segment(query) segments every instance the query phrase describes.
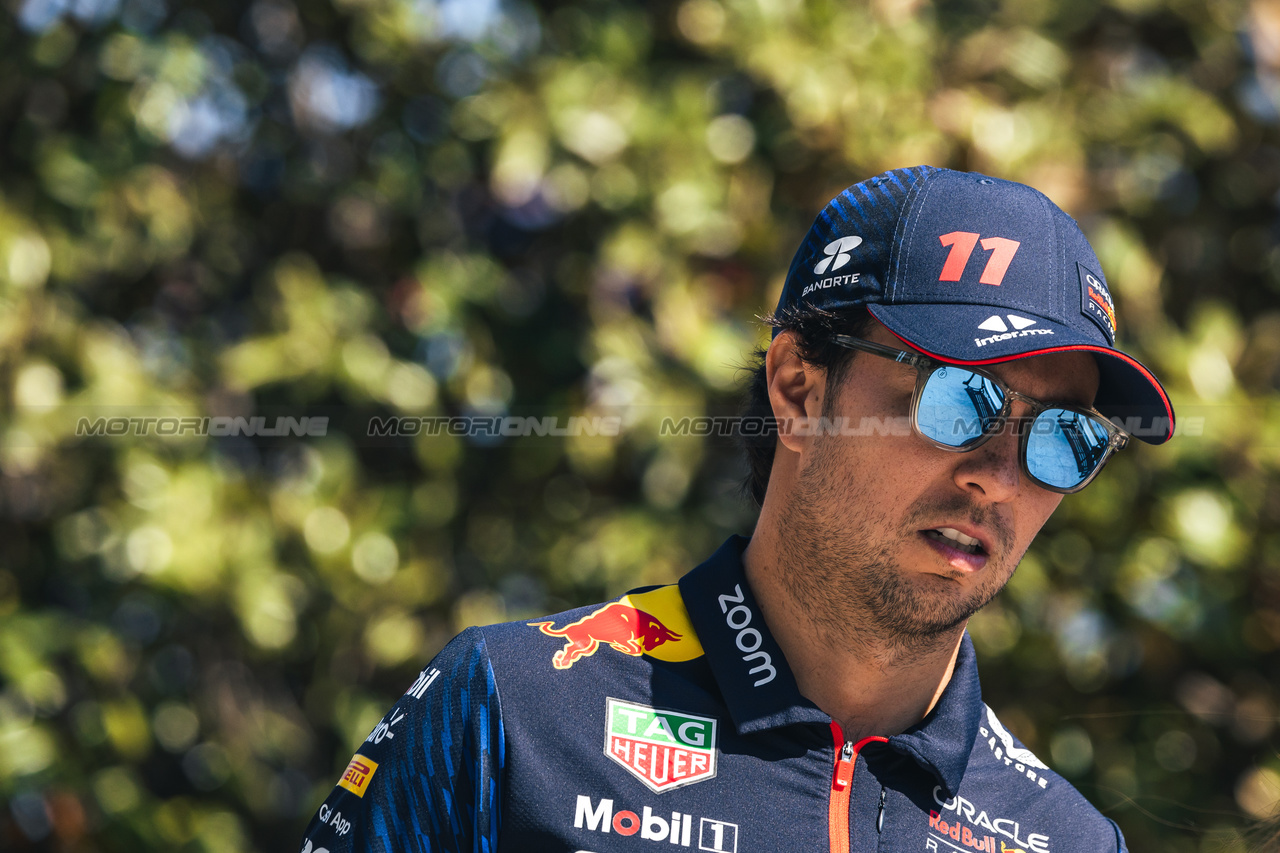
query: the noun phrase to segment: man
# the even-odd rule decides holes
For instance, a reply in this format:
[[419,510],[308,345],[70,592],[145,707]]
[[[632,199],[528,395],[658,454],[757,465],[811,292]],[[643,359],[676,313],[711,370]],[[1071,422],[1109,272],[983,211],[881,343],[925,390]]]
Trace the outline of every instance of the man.
[[537,621],[468,629],[435,658],[363,744],[308,830],[303,850],[711,851],[854,850],[1058,853],[1125,850],[1118,828],[1013,737],[982,702],[966,621],[1000,590],[1063,494],[1084,488],[1129,437],[1110,418],[1153,445],[1171,437],[1174,415],[1161,385],[1141,364],[1114,348],[1115,315],[1098,260],[1072,219],[1029,187],[977,175],[920,167],[889,172],[844,191],[821,212],[794,259],[775,316],[775,337],[753,382],[753,409],[777,428],[748,448],[760,518],[750,541],[736,536],[679,582]]

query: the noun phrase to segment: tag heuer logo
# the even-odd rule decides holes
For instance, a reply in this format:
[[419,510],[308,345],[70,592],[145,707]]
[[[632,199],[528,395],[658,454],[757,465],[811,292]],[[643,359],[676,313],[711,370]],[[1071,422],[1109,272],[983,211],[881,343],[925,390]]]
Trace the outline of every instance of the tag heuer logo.
[[607,708],[605,754],[625,768],[653,791],[661,792],[708,779],[716,776],[716,750],[717,723],[715,719],[679,712],[661,710],[608,698]]

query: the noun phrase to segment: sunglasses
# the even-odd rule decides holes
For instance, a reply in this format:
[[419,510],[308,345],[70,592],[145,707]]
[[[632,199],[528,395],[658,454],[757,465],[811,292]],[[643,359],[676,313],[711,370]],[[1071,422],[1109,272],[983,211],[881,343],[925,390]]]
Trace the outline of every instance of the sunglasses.
[[1065,494],[1080,491],[1095,477],[1112,454],[1126,446],[1129,435],[1093,409],[1062,403],[1044,403],[1013,391],[1003,381],[981,369],[940,362],[925,356],[844,335],[835,335],[832,341],[843,347],[887,358],[916,368],[917,379],[911,406],[912,429],[928,442],[947,451],[966,452],[979,447],[999,431],[1008,420],[1014,399],[1027,404],[1030,414],[1018,420],[1020,435],[1020,467],[1029,479],[1047,490]]

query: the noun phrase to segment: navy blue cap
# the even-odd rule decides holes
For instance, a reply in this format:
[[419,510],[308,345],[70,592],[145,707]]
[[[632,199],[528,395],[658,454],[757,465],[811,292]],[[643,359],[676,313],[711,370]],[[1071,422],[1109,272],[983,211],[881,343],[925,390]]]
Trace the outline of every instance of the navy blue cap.
[[1096,255],[1075,221],[1039,191],[1025,185],[977,174],[920,166],[893,170],[850,187],[828,203],[815,220],[792,262],[775,314],[783,320],[789,309],[810,306],[841,314],[861,305],[911,348],[947,363],[982,365],[1056,352],[1083,351],[1093,353],[1101,374],[1094,407],[1145,442],[1159,445],[1174,435],[1174,412],[1166,392],[1149,369],[1115,347],[1116,325],[1114,303]]

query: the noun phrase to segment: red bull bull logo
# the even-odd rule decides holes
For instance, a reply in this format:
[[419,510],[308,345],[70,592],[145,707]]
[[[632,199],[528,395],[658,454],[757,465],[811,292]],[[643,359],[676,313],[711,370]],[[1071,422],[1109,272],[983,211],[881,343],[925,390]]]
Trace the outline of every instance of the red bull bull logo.
[[1082,313],[1097,325],[1110,340],[1114,341],[1117,329],[1117,321],[1113,299],[1106,286],[1100,278],[1078,263],[1082,292]]
[[1110,321],[1113,329],[1117,324],[1116,315],[1111,301],[1105,297],[1100,291],[1091,288],[1089,292],[1089,297],[1097,304],[1099,308],[1107,317]]
[[593,656],[602,645],[631,656],[647,654],[669,661],[689,660],[702,654],[702,648],[692,630],[677,587],[671,586],[649,592],[623,598],[605,605],[573,623],[556,628],[553,621],[527,623],[549,636],[563,638],[566,644],[553,655],[552,662],[557,669],[568,669],[581,658]]

